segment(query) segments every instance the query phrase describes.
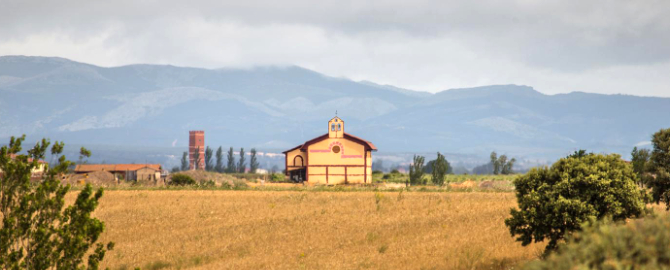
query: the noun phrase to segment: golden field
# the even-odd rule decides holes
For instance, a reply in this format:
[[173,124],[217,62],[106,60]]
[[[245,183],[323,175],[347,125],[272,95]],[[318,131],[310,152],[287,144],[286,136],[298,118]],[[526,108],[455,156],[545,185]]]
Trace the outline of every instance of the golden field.
[[509,214],[509,209],[516,204],[513,193],[476,192],[335,192],[186,190],[110,190],[105,192],[95,215],[107,224],[101,242],[112,241],[116,243],[115,249],[107,254],[102,266],[114,269],[220,269],[516,269],[523,262],[537,258],[543,249],[542,245],[522,246],[511,237],[503,221]]

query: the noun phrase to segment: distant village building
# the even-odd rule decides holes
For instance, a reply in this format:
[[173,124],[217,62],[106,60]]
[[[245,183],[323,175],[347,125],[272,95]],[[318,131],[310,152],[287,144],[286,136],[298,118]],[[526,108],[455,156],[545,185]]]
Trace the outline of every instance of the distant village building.
[[74,172],[77,174],[82,174],[100,171],[106,171],[113,174],[116,179],[123,179],[129,181],[156,181],[161,179],[161,175],[162,169],[160,164],[81,164],[76,166]]
[[195,166],[196,160],[196,153],[199,153],[197,169],[201,170],[205,170],[205,161],[204,163],[205,154],[204,131],[189,131],[189,169],[193,170],[197,167]]
[[[31,178],[38,178],[42,176],[46,171],[48,168],[48,163],[40,159],[36,162],[39,164],[35,168],[31,169]],[[17,154],[9,154],[9,158],[13,160],[17,158]],[[33,162],[33,158],[28,158],[27,161],[29,162]],[[2,170],[0,170],[0,175],[2,175]]]
[[378,151],[372,143],[345,132],[345,123],[339,117],[335,117],[328,122],[328,133],[308,141],[298,146],[283,152],[285,156],[286,168],[286,175],[295,181],[306,181],[310,183],[333,184],[362,183],[371,183],[372,179],[371,165],[372,161],[371,151]]

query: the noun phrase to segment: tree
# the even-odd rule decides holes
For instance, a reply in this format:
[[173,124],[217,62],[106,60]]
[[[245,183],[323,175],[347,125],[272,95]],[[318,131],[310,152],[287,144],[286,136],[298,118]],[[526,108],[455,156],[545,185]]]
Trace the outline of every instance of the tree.
[[185,171],[189,170],[189,163],[188,154],[187,152],[183,152],[182,158],[181,161],[181,171]]
[[229,151],[227,153],[227,163],[226,172],[231,173],[237,172],[236,171],[236,169],[235,160],[233,147],[230,147]]
[[633,167],[633,170],[639,175],[641,175],[645,173],[649,170],[648,166],[651,154],[649,150],[647,149],[639,149],[635,146],[631,154],[632,158],[631,162]]
[[245,173],[246,168],[245,159],[245,155],[244,148],[241,148],[240,153],[240,158],[238,162],[237,169],[239,173]]
[[78,164],[83,164],[87,161],[82,160],[85,158],[83,157],[89,158],[91,156],[91,152],[87,149],[83,147],[81,147],[80,150],[79,160]]
[[257,152],[255,148],[252,148],[250,152],[251,153],[250,162],[250,173],[256,173],[257,170],[259,166],[259,163],[257,159]]
[[474,168],[472,172],[476,174],[480,174],[493,173],[494,175],[503,174],[513,174],[513,167],[516,160],[515,158],[510,159],[505,155],[498,156],[494,150],[490,155],[490,160],[489,164],[482,165]]
[[445,175],[448,171],[450,166],[446,159],[442,154],[438,152],[437,154],[437,158],[433,164],[432,165],[432,180],[433,184],[440,186],[444,184],[444,179]]
[[195,151],[194,153],[194,157],[193,170],[199,170],[203,161],[203,157],[201,157],[200,151],[200,147],[198,146]]
[[409,171],[409,179],[410,185],[419,185],[426,184],[426,180],[424,177],[424,165],[425,157],[421,156],[414,155],[412,164],[410,164]]
[[501,157],[502,160],[503,156],[505,161],[501,161],[501,164],[503,164],[501,171],[501,174],[505,175],[512,174],[513,174],[513,166],[517,159],[513,158],[508,161],[506,161],[507,157],[504,155],[502,156]]
[[111,250],[114,245],[111,241],[105,245],[96,242],[104,229],[104,223],[91,215],[97,207],[104,190],[99,188],[95,193],[90,185],[86,185],[77,197],[72,205],[65,207],[65,195],[71,190],[69,185],[63,186],[59,179],[61,175],[65,174],[73,163],[67,160],[62,154],[63,144],[56,142],[51,149],[52,156],[57,157],[57,163],[52,163],[38,182],[30,183],[31,171],[40,165],[39,160],[43,159],[50,143],[47,139],[44,139],[28,151],[28,155],[17,155],[22,149],[22,143],[25,139],[25,135],[19,138],[11,137],[9,145],[0,148],[0,169],[3,173],[0,177],[0,215],[2,222],[0,229],[0,269],[98,269],[107,251]]
[[651,191],[652,200],[656,203],[664,202],[666,205],[666,209],[670,209],[670,129],[662,129],[653,135],[652,140],[653,150],[650,157],[650,172],[652,175],[647,176],[644,181]]
[[497,154],[495,151],[490,154],[491,163],[493,166],[493,173],[494,175],[498,175],[500,171],[500,167],[501,167],[500,161],[497,156]]
[[205,152],[205,170],[207,171],[211,171],[214,169],[213,158],[213,150],[208,146],[207,145]]
[[215,171],[222,173],[224,172],[223,159],[223,151],[221,146],[217,149],[216,154],[216,160]]
[[173,168],[172,166],[171,173],[176,173],[180,171],[180,167],[178,166],[174,166]]
[[635,184],[636,176],[630,165],[621,160],[620,156],[615,154],[607,155],[590,154],[580,157],[570,156],[559,160],[549,168],[533,168],[526,174],[514,179],[515,191],[519,209],[511,209],[511,217],[504,221],[513,237],[518,235],[517,240],[524,245],[549,239],[545,252],[553,250],[557,247],[558,242],[574,232],[579,231],[582,224],[591,219],[600,220],[606,217],[611,217],[614,221],[623,220],[643,214],[645,207],[643,192]]

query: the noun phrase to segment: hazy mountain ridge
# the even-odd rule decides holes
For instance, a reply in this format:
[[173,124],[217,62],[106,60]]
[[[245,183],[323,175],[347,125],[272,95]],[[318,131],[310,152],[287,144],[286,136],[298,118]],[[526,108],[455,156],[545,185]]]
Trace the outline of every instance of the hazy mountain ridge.
[[107,68],[56,58],[16,56],[3,56],[0,62],[0,139],[23,133],[37,137],[45,136],[79,144],[94,144],[169,147],[173,144],[182,148],[186,145],[187,131],[191,129],[205,130],[207,143],[213,146],[259,147],[278,150],[296,145],[325,132],[325,121],[336,113],[347,121],[347,131],[372,141],[384,152],[445,152],[484,155],[493,150],[523,157],[553,159],[580,147],[598,152],[628,153],[634,145],[648,140],[654,131],[669,126],[670,98],[663,98],[577,93],[554,95],[544,95],[527,86],[504,85],[448,90],[433,94],[372,83],[330,77],[299,67],[268,67],[248,69],[208,69],[155,65],[135,65]]

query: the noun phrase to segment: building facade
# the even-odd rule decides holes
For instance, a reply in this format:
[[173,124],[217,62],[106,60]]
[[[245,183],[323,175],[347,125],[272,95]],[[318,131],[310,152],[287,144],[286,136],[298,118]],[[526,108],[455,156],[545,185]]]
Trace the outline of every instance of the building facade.
[[117,180],[122,179],[128,181],[156,181],[161,179],[161,170],[162,168],[160,164],[81,164],[76,166],[74,172],[78,174],[82,174],[100,171],[105,171],[114,175]]
[[204,131],[189,131],[189,169],[193,171],[196,167],[195,162],[196,164],[196,153],[199,153],[197,167],[200,171],[205,169],[205,161],[204,163],[205,153]]
[[372,152],[378,150],[372,143],[345,132],[345,123],[339,117],[335,117],[328,122],[328,133],[308,141],[298,146],[283,152],[285,156],[286,168],[286,175],[295,182],[304,181],[315,184],[348,184],[357,183],[364,184],[372,182]]

